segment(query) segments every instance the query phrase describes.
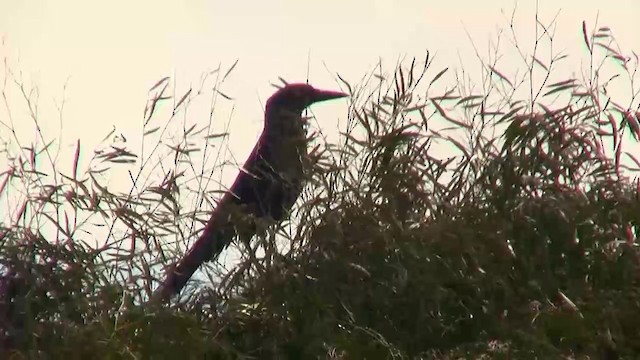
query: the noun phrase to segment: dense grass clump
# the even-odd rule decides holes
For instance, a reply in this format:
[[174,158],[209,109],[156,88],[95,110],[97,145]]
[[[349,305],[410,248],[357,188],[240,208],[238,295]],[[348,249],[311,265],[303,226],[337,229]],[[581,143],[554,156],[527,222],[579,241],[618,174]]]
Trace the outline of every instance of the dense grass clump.
[[[481,60],[485,73],[478,87],[462,72],[434,68],[431,56],[403,62],[389,74],[380,66],[356,85],[339,78],[339,84],[351,94],[347,125],[336,143],[327,143],[316,133],[312,141],[307,190],[287,223],[268,227],[251,244],[241,243],[234,251],[240,258],[229,268],[210,263],[176,301],[164,305],[146,303],[167,267],[177,260],[204,222],[218,192],[206,184],[223,162],[204,155],[198,164],[196,153],[211,153],[210,141],[224,140],[224,133],[209,125],[182,124],[181,138],[168,138],[172,119],[206,92],[192,89],[180,96],[167,95],[168,77],[154,85],[144,124],[144,138],[154,142],[136,154],[117,141],[97,151],[86,173],[77,168],[80,141],[70,175],[59,170],[54,160],[42,166],[33,159],[52,150],[47,143],[6,151],[11,164],[0,183],[0,196],[11,200],[0,236],[0,345],[5,358],[448,358],[635,358],[640,351],[640,295],[639,286],[640,184],[636,176],[640,164],[633,150],[640,138],[640,115],[636,75],[639,60],[618,50],[608,27],[589,32],[582,24],[589,65],[584,79],[565,78],[553,69],[571,56],[526,54],[516,46],[527,71],[515,77],[499,70],[499,63]],[[127,194],[108,190],[104,174],[133,164],[140,165],[131,177],[136,185]],[[608,91],[612,81],[627,82],[632,90],[617,100]],[[554,39],[540,22],[541,34],[534,49]],[[215,80],[212,97],[218,97],[227,72]],[[31,108],[29,93],[15,81]],[[161,104],[175,98],[168,112]],[[167,124],[154,126],[165,114]],[[204,137],[206,149],[195,148]]]

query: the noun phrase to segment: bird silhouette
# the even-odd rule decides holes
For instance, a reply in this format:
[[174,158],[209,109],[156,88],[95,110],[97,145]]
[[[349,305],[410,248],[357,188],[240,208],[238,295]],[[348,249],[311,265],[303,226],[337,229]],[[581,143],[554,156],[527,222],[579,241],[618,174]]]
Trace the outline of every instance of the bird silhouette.
[[278,90],[267,100],[262,134],[233,184],[218,202],[200,236],[179,262],[168,272],[164,281],[154,294],[153,299],[163,301],[179,293],[200,265],[206,261],[214,260],[232,241],[238,235],[249,238],[255,234],[255,226],[238,226],[241,217],[267,218],[279,222],[286,216],[299,196],[304,185],[304,162],[307,155],[307,140],[302,113],[304,109],[314,103],[348,96],[343,92],[320,90],[305,83],[286,84]]

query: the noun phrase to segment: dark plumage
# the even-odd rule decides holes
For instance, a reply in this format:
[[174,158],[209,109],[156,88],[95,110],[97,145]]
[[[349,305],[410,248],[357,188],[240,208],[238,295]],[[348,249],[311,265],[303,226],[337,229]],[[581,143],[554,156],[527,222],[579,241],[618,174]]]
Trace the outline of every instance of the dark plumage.
[[[307,84],[288,84],[277,91],[267,100],[263,131],[257,143],[230,189],[219,201],[201,235],[194,245],[168,274],[166,279],[153,296],[158,300],[164,300],[179,292],[202,263],[216,258],[232,241],[236,235],[239,216],[250,215],[257,218],[270,218],[277,221],[282,220],[289,211],[299,196],[304,185],[303,160],[307,155],[307,144],[303,121],[301,115],[303,110],[313,103],[348,96],[340,92],[318,90]],[[242,226],[242,236],[254,236],[255,226]]]

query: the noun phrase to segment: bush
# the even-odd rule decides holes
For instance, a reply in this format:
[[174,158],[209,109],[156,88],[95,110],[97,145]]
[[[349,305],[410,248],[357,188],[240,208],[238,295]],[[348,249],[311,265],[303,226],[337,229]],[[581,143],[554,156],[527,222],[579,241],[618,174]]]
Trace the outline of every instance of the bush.
[[[497,62],[482,62],[485,82],[479,92],[464,74],[437,96],[431,95],[450,71],[432,68],[431,57],[400,64],[391,75],[376,71],[358,87],[340,79],[352,96],[347,126],[339,143],[327,144],[316,137],[307,191],[289,221],[258,236],[255,247],[241,248],[238,263],[221,275],[219,267],[207,265],[197,281],[209,276],[214,288],[197,287],[198,281],[170,306],[153,306],[146,303],[164,268],[176,260],[183,247],[167,243],[168,238],[186,239],[206,220],[211,194],[203,184],[213,171],[193,167],[194,137],[223,138],[209,128],[185,127],[179,143],[168,147],[174,164],[154,185],[147,160],[141,162],[135,189],[124,194],[110,192],[99,180],[105,169],[91,168],[82,176],[77,170],[77,155],[72,177],[61,174],[51,162],[57,183],[49,184],[34,162],[16,155],[0,190],[8,198],[12,183],[23,184],[28,191],[9,225],[2,230],[2,274],[0,311],[4,352],[15,357],[50,357],[231,358],[579,358],[634,358],[640,350],[640,337],[635,329],[640,317],[638,237],[640,230],[640,182],[631,179],[640,164],[627,148],[640,139],[638,101],[634,96],[627,107],[606,95],[610,80],[633,82],[639,59],[622,56],[608,27],[588,33],[583,23],[585,43],[592,66],[587,80],[558,78],[553,69],[565,56],[520,53],[528,71],[520,79],[499,71]],[[89,221],[73,221],[81,214],[110,226],[107,242],[96,248],[87,243],[85,233],[92,234]],[[136,156],[127,148],[112,146],[110,151],[98,152],[94,160],[109,164],[137,163]],[[166,99],[167,78],[151,89],[158,92],[150,102],[146,125],[151,124],[157,106]],[[189,91],[169,110],[169,120],[202,94]],[[602,75],[611,63],[618,65],[616,76],[602,83]],[[194,212],[181,208],[193,197],[201,201]],[[185,174],[190,170],[199,175],[194,192]],[[538,23],[546,36],[537,41],[552,41],[546,26]],[[27,150],[30,159],[48,147]],[[145,128],[145,136],[152,136],[160,127]]]

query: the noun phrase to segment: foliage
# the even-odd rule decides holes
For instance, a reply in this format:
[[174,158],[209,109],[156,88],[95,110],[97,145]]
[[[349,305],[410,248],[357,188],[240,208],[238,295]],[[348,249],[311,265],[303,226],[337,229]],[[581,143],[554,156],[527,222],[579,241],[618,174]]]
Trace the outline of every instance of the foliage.
[[[200,279],[209,278],[215,287],[202,288],[198,281],[170,306],[152,306],[145,303],[165,268],[185,249],[167,239],[189,239],[205,220],[216,194],[205,184],[216,168],[194,162],[197,138],[225,138],[211,127],[183,126],[182,138],[167,146],[173,166],[159,179],[147,160],[161,153],[162,136],[150,154],[136,155],[124,147],[112,146],[94,156],[97,164],[82,175],[74,164],[72,175],[65,175],[51,162],[54,183],[49,183],[33,158],[50,150],[46,142],[16,155],[0,186],[0,195],[8,197],[19,183],[26,195],[11,214],[12,223],[0,230],[2,272],[0,314],[2,349],[9,358],[69,357],[138,358],[523,358],[635,358],[640,351],[640,338],[635,326],[640,320],[638,237],[640,233],[640,184],[634,176],[640,165],[630,150],[640,138],[640,110],[634,81],[639,59],[626,57],[618,49],[608,27],[589,33],[583,23],[584,40],[591,63],[585,79],[558,78],[553,69],[567,56],[553,54],[546,60],[515,47],[528,71],[519,77],[500,71],[496,60],[482,63],[485,73],[480,91],[460,72],[456,83],[434,97],[434,89],[447,78],[448,70],[432,69],[432,58],[401,63],[392,74],[385,74],[381,66],[356,86],[340,79],[352,96],[346,129],[337,144],[324,143],[315,135],[308,190],[288,223],[262,233],[251,246],[239,244],[239,262],[223,272],[214,264],[203,269]],[[151,126],[158,105],[173,97],[168,123],[203,92],[190,90],[183,96],[166,96],[168,78],[155,85],[143,134],[151,136],[163,128]],[[104,164],[115,167],[131,163],[142,164],[130,193],[111,192],[101,179]],[[613,80],[631,83],[631,98],[623,106],[608,94],[608,87]],[[110,229],[104,244],[94,247],[88,240],[92,234],[90,218]],[[548,27],[538,23],[541,34],[535,46],[553,40]],[[603,82],[601,77],[610,63],[618,65],[615,76]],[[212,93],[227,97],[218,88],[229,72],[219,77]],[[196,198],[196,210],[185,209]]]

